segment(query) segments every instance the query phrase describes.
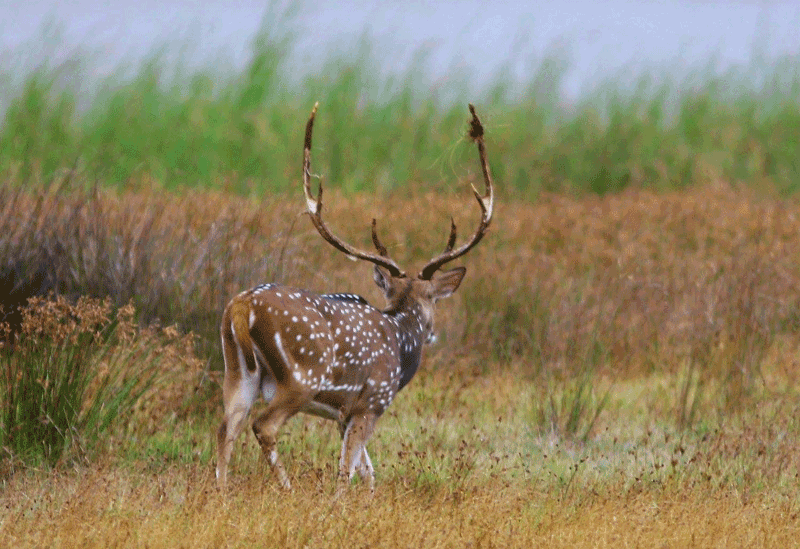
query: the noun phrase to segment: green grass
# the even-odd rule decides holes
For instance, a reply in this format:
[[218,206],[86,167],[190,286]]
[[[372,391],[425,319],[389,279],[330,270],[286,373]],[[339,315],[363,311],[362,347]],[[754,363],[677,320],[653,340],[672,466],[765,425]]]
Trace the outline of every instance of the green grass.
[[[303,124],[315,100],[321,104],[315,136],[315,171],[348,190],[443,188],[473,170],[464,170],[462,160],[473,151],[462,143],[469,101],[475,103],[486,124],[491,166],[504,191],[529,198],[543,191],[607,193],[631,187],[674,189],[719,179],[784,192],[794,192],[800,183],[800,57],[768,58],[754,54],[752,63],[720,71],[714,63],[688,67],[679,63],[643,70],[639,75],[612,75],[570,103],[559,93],[570,64],[558,50],[538,60],[523,60],[533,67],[528,82],[514,82],[507,71],[500,71],[481,87],[475,84],[478,76],[459,70],[433,76],[429,72],[426,54],[421,50],[404,73],[381,76],[386,55],[367,39],[307,61],[297,59],[298,30],[290,14],[277,14],[254,39],[249,60],[241,70],[220,61],[199,68],[187,56],[192,44],[165,45],[140,64],[123,66],[109,76],[89,78],[103,59],[79,51],[61,64],[36,64],[21,50],[2,57],[0,107],[0,176],[26,184],[46,185],[70,170],[80,175],[80,181],[126,187],[152,182],[167,188],[214,187],[246,194],[294,190],[298,178]],[[56,49],[58,35],[45,35],[43,48]]]

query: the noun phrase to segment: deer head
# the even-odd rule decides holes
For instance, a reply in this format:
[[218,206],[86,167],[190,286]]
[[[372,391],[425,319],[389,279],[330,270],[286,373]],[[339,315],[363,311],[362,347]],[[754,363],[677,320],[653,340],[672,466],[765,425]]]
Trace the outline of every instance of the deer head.
[[433,317],[433,306],[438,299],[449,297],[458,288],[466,271],[463,266],[444,272],[439,272],[442,266],[464,255],[480,242],[489,227],[493,212],[493,186],[486,158],[485,147],[483,140],[484,130],[473,105],[468,105],[471,115],[469,137],[477,143],[486,190],[483,196],[473,185],[472,190],[481,210],[480,222],[472,238],[457,249],[453,249],[457,238],[457,227],[451,219],[450,233],[444,251],[430,260],[415,277],[410,277],[388,255],[386,247],[378,240],[376,219],[372,219],[372,240],[378,254],[362,251],[342,241],[329,230],[322,219],[322,199],[323,189],[321,181],[316,198],[312,195],[310,165],[313,126],[318,104],[315,105],[306,126],[304,145],[303,184],[307,207],[307,212],[320,235],[335,248],[351,257],[374,263],[374,281],[383,292],[389,305],[388,311],[397,310],[404,301],[411,299],[423,304],[428,326],[432,327]]

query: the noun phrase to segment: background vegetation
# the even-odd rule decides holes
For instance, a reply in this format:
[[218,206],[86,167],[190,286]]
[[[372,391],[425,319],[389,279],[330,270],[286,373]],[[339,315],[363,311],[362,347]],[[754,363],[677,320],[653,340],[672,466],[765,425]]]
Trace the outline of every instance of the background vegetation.
[[[557,55],[542,61],[533,80],[518,88],[500,75],[488,89],[474,90],[454,73],[445,97],[424,76],[424,56],[403,76],[381,81],[370,44],[320,60],[312,76],[294,77],[288,64],[294,37],[264,29],[249,65],[241,74],[208,68],[181,72],[161,55],[86,92],[75,79],[81,60],[6,75],[0,142],[0,321],[3,325],[0,371],[0,546],[361,546],[368,547],[703,546],[789,546],[797,540],[800,508],[800,348],[800,208],[792,192],[798,183],[798,62],[793,58],[717,74],[712,66],[687,76],[645,75],[632,87],[610,80],[571,106],[560,103],[556,91],[565,67]],[[353,291],[381,304],[367,265],[351,263],[324,243],[302,215],[299,172],[302,127],[313,100],[322,101],[313,166],[326,180],[326,216],[338,234],[367,248],[373,215],[392,256],[411,269],[443,246],[451,215],[464,235],[474,228],[478,213],[467,184],[480,176],[474,145],[464,142],[467,100],[476,102],[488,130],[487,145],[500,196],[490,235],[462,261],[469,271],[460,291],[438,309],[439,344],[428,348],[424,367],[381,420],[370,447],[378,476],[378,492],[370,501],[358,484],[340,500],[332,500],[339,437],[331,423],[305,417],[291,421],[278,445],[296,490],[280,493],[249,434],[241,438],[234,457],[230,494],[213,489],[213,433],[221,419],[219,315],[230,296],[259,282],[276,281],[320,291]]]
[[[0,73],[0,176],[20,184],[48,184],[64,170],[75,170],[84,184],[97,182],[122,188],[153,183],[163,188],[202,187],[260,194],[294,189],[302,144],[300,131],[313,103],[319,100],[317,167],[338,185],[349,190],[404,190],[412,186],[448,187],[465,174],[456,144],[461,140],[467,102],[477,103],[490,131],[493,170],[507,192],[528,198],[544,190],[602,194],[628,188],[675,189],[703,183],[720,177],[732,183],[792,193],[800,181],[800,57],[768,59],[755,46],[752,63],[722,71],[716,65],[661,67],[634,74],[613,75],[570,101],[563,98],[561,88],[569,68],[567,52],[556,49],[530,61],[529,81],[516,82],[505,69],[488,78],[456,68],[434,80],[429,74],[426,51],[420,51],[402,75],[382,71],[383,59],[369,40],[310,59],[299,58],[292,14],[271,14],[254,42],[249,62],[240,69],[217,59],[212,66],[198,66],[187,56],[192,44],[164,47],[137,66],[122,66],[108,76],[97,76],[91,55],[80,51],[60,62],[30,60],[21,52],[7,52]],[[32,49],[43,59],[64,59],[55,32]],[[480,88],[471,83],[477,80],[489,83]],[[521,60],[508,59],[509,68]]]

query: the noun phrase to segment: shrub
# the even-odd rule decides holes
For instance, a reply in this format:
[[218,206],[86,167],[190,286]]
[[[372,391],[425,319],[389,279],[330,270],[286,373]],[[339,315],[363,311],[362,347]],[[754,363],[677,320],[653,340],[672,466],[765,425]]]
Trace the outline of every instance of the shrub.
[[166,376],[178,369],[165,367],[170,363],[187,373],[186,363],[197,365],[191,353],[191,336],[180,338],[173,329],[139,329],[133,320],[134,311],[131,305],[113,311],[109,300],[82,298],[73,304],[62,297],[52,299],[32,298],[22,310],[22,328],[14,342],[5,344],[0,353],[0,445],[6,458],[30,464],[56,465],[61,461],[88,457],[116,426],[123,426],[138,412],[137,419],[165,414],[164,402],[157,398],[147,405],[141,404],[142,398],[162,390]]

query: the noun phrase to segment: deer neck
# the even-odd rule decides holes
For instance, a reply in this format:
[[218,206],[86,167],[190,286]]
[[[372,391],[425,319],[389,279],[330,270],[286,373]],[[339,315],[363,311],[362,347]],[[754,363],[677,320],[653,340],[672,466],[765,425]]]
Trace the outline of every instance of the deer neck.
[[397,337],[399,348],[401,375],[399,390],[409,383],[417,371],[421,362],[423,346],[429,335],[425,327],[430,323],[425,322],[425,312],[422,304],[410,299],[406,299],[398,306],[383,313],[393,320],[397,328]]

